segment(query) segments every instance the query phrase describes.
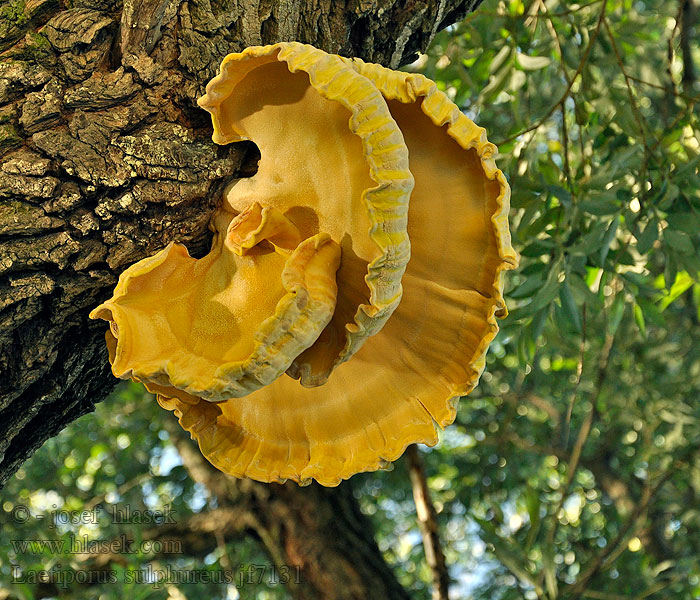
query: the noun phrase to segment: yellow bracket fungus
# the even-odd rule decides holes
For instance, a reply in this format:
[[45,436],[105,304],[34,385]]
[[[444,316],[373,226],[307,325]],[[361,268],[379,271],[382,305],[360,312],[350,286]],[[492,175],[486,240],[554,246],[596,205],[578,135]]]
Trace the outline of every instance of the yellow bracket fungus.
[[[159,253],[132,266],[123,272],[112,298],[93,311],[90,316],[111,321],[110,334],[117,339],[112,365],[114,375],[121,378],[134,378],[145,383],[180,390],[186,394],[217,402],[243,396],[273,381],[288,369],[294,357],[314,342],[333,315],[337,290],[335,276],[340,260],[340,248],[326,233],[319,233],[299,243],[300,234],[280,213],[272,209],[264,215],[266,225],[254,229],[247,222],[257,221],[255,209],[231,220],[223,242],[201,261],[191,258],[184,246],[172,243]],[[272,244],[297,241],[296,247],[252,254],[253,248],[266,240],[266,229]]]
[[111,321],[107,339],[114,375],[141,381],[196,439],[205,457],[225,473],[267,481],[291,480],[334,485],[356,473],[385,467],[414,442],[437,442],[436,424],[444,428],[456,418],[456,399],[472,390],[484,368],[486,349],[498,330],[496,318],[505,315],[502,273],[517,263],[508,230],[509,186],[493,160],[496,150],[480,129],[426,78],[328,54],[300,43],[282,43],[228,55],[199,104],[212,114],[215,142],[223,144],[249,139],[259,146],[261,157],[256,175],[232,183],[212,224],[215,234],[210,255],[195,260],[176,243],[124,271],[112,297],[90,314]]

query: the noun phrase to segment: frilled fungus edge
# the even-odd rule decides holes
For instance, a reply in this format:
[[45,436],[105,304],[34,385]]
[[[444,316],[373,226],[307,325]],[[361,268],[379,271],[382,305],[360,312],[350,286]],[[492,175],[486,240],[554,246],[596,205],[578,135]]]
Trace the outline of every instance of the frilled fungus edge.
[[[370,178],[378,185],[363,192],[363,200],[372,224],[368,234],[380,251],[380,255],[369,263],[365,280],[370,292],[369,303],[359,305],[353,321],[346,326],[347,343],[332,368],[350,358],[362,345],[366,339],[380,330],[400,303],[402,293],[401,280],[410,256],[410,242],[406,230],[409,197],[415,182],[408,166],[408,154],[399,129],[389,113],[383,98],[372,82],[359,74],[339,57],[298,42],[284,42],[272,45],[246,48],[243,52],[229,55],[223,59],[219,74],[207,84],[206,95],[199,100],[200,106],[212,114],[215,143],[225,144],[246,139],[236,133],[226,133],[219,107],[232,92],[238,82],[235,67],[252,59],[273,58],[286,63],[290,72],[305,72],[315,90],[325,98],[339,103],[348,110],[350,130],[360,138],[369,168]],[[317,381],[312,385],[320,385],[324,381]]]
[[451,396],[446,399],[449,407],[448,414],[436,423],[443,428],[453,423],[456,417],[459,398],[467,395],[476,387],[485,367],[488,347],[499,331],[497,320],[508,315],[504,294],[504,273],[517,267],[520,259],[512,245],[508,221],[510,206],[510,187],[502,171],[496,166],[495,157],[498,148],[487,139],[486,130],[478,126],[470,119],[437,87],[436,83],[420,74],[395,71],[373,63],[368,63],[356,58],[352,59],[342,58],[345,62],[374,82],[386,99],[399,101],[403,103],[414,103],[420,99],[421,110],[438,127],[447,126],[447,133],[465,150],[475,150],[487,179],[498,181],[499,193],[495,201],[497,209],[490,217],[500,262],[495,270],[491,286],[491,300],[486,317],[488,330],[468,360],[472,373],[468,379],[453,388]]

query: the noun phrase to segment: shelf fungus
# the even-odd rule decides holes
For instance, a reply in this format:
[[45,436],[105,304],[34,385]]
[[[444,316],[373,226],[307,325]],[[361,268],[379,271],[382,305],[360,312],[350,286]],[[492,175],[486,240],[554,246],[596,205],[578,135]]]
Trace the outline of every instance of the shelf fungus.
[[503,272],[517,264],[508,229],[509,186],[494,162],[495,149],[484,133],[427,78],[332,55],[300,43],[281,43],[227,55],[199,104],[212,115],[215,143],[254,140],[261,155],[256,175],[232,183],[211,225],[215,231],[211,252],[202,259],[191,258],[183,246],[175,243],[123,271],[112,298],[90,313],[111,323],[106,336],[114,375],[142,382],[196,439],[205,457],[225,473],[269,482],[288,480],[334,485],[358,472],[383,468],[399,457],[410,442],[437,443],[437,429],[455,420],[457,399],[473,390],[484,367],[486,349],[498,330],[496,319],[504,315]]

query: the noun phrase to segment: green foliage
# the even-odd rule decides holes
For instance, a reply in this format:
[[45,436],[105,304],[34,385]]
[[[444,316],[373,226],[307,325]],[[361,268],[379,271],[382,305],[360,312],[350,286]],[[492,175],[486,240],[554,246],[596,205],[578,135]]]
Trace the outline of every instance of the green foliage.
[[[39,592],[64,599],[98,598],[102,600],[120,600],[126,596],[141,600],[164,600],[173,597],[175,587],[186,597],[228,600],[233,598],[275,600],[286,597],[281,585],[275,584],[269,561],[254,541],[243,538],[230,545],[218,544],[212,535],[210,548],[203,553],[187,541],[198,533],[188,532],[188,520],[216,508],[218,499],[189,477],[170,438],[165,422],[173,420],[140,385],[129,383],[98,406],[96,412],[81,419],[48,442],[24,464],[3,490],[0,514],[0,595],[10,593],[22,600],[34,600]],[[176,527],[171,538],[157,538],[148,534],[162,524]],[[115,544],[108,564],[96,544],[101,542]],[[200,582],[174,585],[180,572]],[[43,570],[48,583],[42,586],[37,580]],[[112,580],[102,578],[112,572]],[[219,583],[224,575],[229,583]],[[33,545],[22,548],[22,541]]]

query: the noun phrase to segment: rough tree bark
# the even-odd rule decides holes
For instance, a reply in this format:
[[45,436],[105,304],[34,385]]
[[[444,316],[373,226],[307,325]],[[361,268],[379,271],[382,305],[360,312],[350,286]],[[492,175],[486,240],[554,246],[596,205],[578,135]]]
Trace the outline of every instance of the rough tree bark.
[[[208,223],[226,183],[254,169],[254,148],[243,145],[216,147],[210,140],[210,119],[195,103],[224,56],[249,45],[294,40],[310,43],[327,51],[397,67],[426,47],[436,32],[474,10],[479,0],[11,0],[0,5],[0,486],[36,448],[107,395],[115,383],[109,371],[104,339],[104,324],[87,320],[89,310],[109,296],[121,270],[175,240],[185,243],[195,256],[206,252],[209,242]],[[281,521],[296,514],[290,504],[301,501],[318,512],[353,501],[343,490],[326,492],[270,487],[266,501],[269,515]]]

